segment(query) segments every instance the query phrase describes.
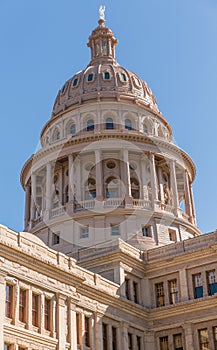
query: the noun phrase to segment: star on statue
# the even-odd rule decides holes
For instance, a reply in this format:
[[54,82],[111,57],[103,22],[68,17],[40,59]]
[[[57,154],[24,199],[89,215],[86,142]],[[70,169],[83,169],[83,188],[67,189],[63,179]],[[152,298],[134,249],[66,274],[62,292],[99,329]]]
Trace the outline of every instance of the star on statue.
[[100,17],[101,20],[105,20],[105,11],[106,7],[101,5],[99,9],[99,13]]

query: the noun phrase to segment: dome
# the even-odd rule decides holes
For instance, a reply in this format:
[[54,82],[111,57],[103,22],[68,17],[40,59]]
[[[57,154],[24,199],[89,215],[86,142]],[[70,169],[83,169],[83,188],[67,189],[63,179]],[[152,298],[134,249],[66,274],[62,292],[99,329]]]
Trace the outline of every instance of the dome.
[[155,97],[147,84],[134,73],[118,64],[115,57],[115,47],[118,41],[114,37],[113,33],[109,28],[105,26],[105,20],[99,19],[99,26],[94,30],[89,38],[88,46],[91,50],[91,60],[89,65],[84,70],[77,73],[63,85],[62,89],[58,93],[53,109],[52,117],[54,117],[63,111],[71,107],[87,103],[90,103],[98,101],[124,101],[141,105],[154,112],[159,113]]

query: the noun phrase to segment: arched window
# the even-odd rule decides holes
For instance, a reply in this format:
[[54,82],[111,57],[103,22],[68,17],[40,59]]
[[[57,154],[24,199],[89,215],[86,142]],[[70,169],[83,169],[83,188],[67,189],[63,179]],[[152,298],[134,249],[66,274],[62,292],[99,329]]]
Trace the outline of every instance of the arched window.
[[132,123],[130,119],[126,119],[125,122],[125,128],[129,130],[132,130]]
[[143,124],[143,131],[144,133],[148,133],[148,129],[146,124]]
[[112,118],[107,118],[106,121],[106,129],[114,129],[114,125],[113,120]]
[[71,135],[75,135],[76,133],[76,125],[74,124],[73,123],[70,127],[70,133]]
[[60,139],[60,131],[57,129],[56,128],[53,134],[53,141],[56,141]]
[[91,119],[87,121],[87,131],[93,131],[94,129],[94,121]]

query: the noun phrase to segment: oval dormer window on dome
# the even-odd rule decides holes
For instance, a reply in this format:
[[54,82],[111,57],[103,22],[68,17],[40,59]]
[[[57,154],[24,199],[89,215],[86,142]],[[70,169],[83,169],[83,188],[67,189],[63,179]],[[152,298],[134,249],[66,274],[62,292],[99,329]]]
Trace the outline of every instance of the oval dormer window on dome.
[[65,93],[67,88],[67,84],[66,84],[62,87],[61,92],[63,95]]
[[91,119],[87,121],[87,131],[93,131],[94,129],[94,120]]
[[106,121],[106,127],[107,131],[109,129],[114,129],[114,123],[112,118],[107,118]]
[[72,87],[77,87],[78,85],[78,78],[75,78],[72,83]]
[[95,74],[92,73],[88,74],[87,80],[88,82],[92,82],[94,79],[94,75]]
[[125,73],[121,72],[120,75],[120,80],[123,82],[127,82],[127,78]]
[[133,80],[134,84],[137,88],[140,88],[141,87],[141,83],[139,79],[137,77],[133,76]]
[[108,72],[104,72],[104,80],[110,80],[110,73]]

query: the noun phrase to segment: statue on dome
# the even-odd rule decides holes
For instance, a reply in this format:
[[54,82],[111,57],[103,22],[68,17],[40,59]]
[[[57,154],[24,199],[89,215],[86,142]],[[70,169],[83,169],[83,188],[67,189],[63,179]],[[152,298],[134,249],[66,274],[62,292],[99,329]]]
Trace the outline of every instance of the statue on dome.
[[105,11],[106,7],[101,5],[99,9],[99,13],[100,17],[101,20],[105,20]]

